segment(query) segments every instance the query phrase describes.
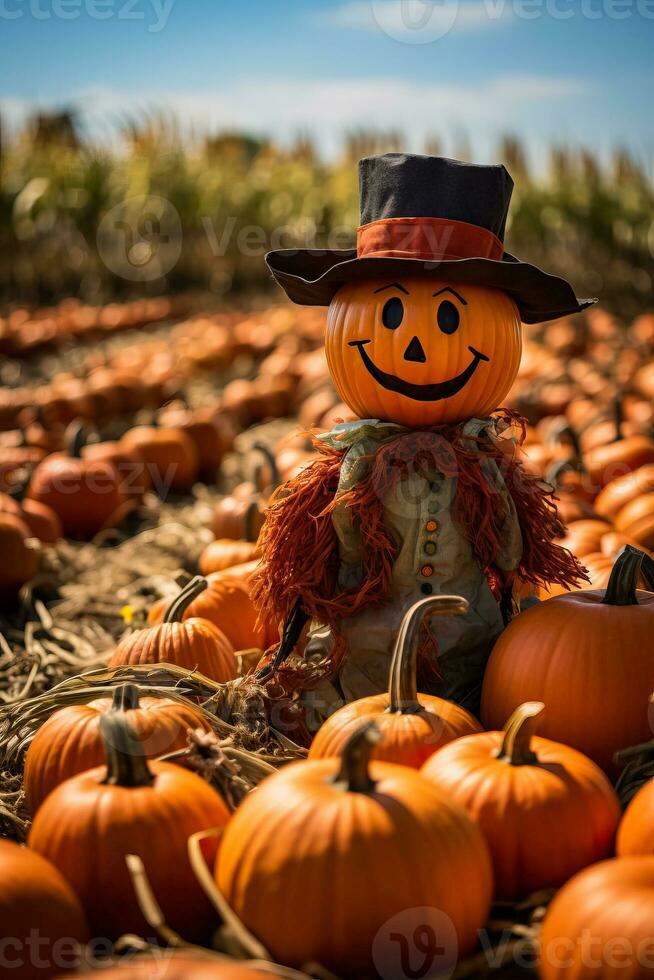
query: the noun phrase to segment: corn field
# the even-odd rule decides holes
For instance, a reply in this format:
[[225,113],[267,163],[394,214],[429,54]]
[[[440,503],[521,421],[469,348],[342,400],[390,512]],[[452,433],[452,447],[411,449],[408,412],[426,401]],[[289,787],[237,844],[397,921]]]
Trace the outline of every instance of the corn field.
[[[115,146],[99,146],[81,136],[73,113],[35,117],[23,131],[0,145],[0,302],[44,305],[70,295],[91,302],[192,290],[216,295],[245,290],[263,291],[271,285],[262,259],[268,247],[316,246],[346,247],[353,244],[358,215],[355,159],[365,154],[403,147],[402,134],[360,133],[345,137],[340,157],[326,162],[307,138],[287,149],[247,135],[228,133],[211,137],[182,138],[179,125],[155,116],[127,121]],[[509,250],[573,281],[580,296],[598,295],[610,309],[628,318],[650,305],[654,278],[654,183],[649,165],[618,149],[605,164],[586,151],[552,147],[547,165],[531,166],[519,139],[505,138],[494,157],[506,165],[517,183],[507,236]],[[171,219],[175,259],[145,277],[123,276],[102,252],[103,217],[117,209],[129,226],[129,202],[153,196]],[[423,148],[427,153],[441,152],[440,142],[434,138]],[[461,146],[456,155],[474,159],[474,151]]]

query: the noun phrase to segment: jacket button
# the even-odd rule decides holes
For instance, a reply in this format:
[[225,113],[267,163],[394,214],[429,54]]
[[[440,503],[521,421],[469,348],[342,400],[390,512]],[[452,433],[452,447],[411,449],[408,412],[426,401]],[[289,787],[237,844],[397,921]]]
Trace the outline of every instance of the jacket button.
[[437,550],[437,546],[435,542],[431,541],[427,541],[424,546],[424,550],[426,554],[431,555],[435,554]]
[[421,585],[421,592],[425,595],[431,595],[433,591],[433,586],[429,583],[425,583]]
[[438,530],[438,522],[432,519],[431,519],[426,522],[425,528],[427,532],[432,533]]
[[429,564],[424,564],[421,569],[421,575],[424,577],[431,577],[434,571],[433,566]]

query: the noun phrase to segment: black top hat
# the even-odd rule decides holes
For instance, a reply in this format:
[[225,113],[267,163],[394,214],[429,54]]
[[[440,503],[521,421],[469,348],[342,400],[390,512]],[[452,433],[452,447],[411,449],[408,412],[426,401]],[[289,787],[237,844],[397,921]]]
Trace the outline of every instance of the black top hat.
[[595,299],[578,300],[567,280],[546,273],[531,264],[522,262],[504,250],[505,225],[513,186],[512,178],[502,165],[483,166],[437,157],[392,153],[362,159],[359,163],[360,217],[356,249],[286,249],[269,252],[265,259],[274,277],[293,302],[308,305],[328,305],[339,288],[348,281],[405,276],[437,276],[458,283],[472,283],[500,289],[514,299],[524,323],[536,323],[578,312],[595,303]]

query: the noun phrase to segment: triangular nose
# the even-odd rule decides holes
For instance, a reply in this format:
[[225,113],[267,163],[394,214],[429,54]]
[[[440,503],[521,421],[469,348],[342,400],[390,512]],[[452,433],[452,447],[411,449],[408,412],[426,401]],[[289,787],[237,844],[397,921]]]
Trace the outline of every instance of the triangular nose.
[[405,351],[404,355],[404,359],[408,361],[425,363],[427,359],[423,348],[417,336],[414,336]]

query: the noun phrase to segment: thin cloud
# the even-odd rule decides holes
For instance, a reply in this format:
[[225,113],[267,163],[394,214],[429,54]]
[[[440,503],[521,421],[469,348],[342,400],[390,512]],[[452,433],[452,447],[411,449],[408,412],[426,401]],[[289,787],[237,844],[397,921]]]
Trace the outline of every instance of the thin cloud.
[[411,44],[430,43],[452,33],[476,32],[510,22],[513,18],[512,5],[506,0],[349,0],[351,1],[314,14],[323,24],[337,28],[382,33],[395,40]]

